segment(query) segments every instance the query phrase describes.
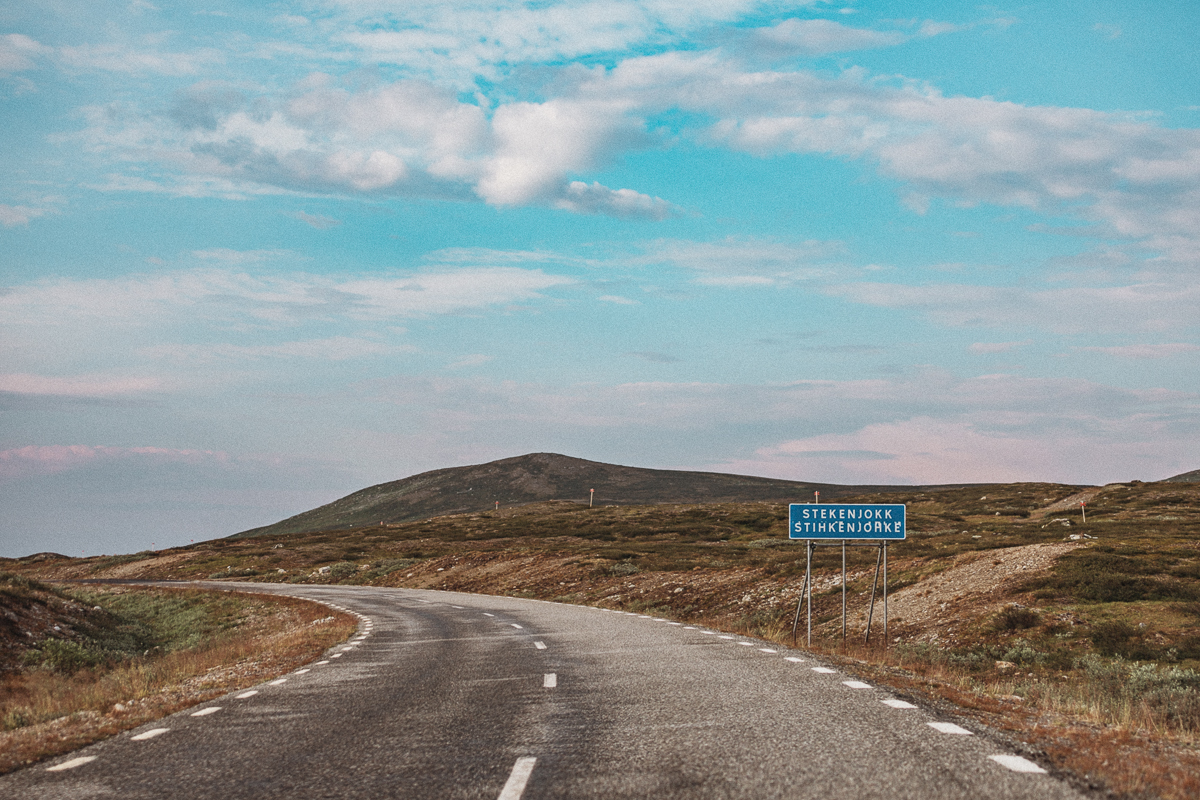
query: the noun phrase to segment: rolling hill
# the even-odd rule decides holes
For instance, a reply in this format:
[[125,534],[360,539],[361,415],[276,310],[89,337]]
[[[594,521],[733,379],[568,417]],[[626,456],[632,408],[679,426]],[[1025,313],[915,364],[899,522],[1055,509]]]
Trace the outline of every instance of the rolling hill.
[[229,538],[301,533],[412,521],[451,514],[491,510],[498,501],[503,508],[550,500],[589,502],[589,490],[594,489],[596,505],[765,501],[786,503],[808,501],[817,490],[826,501],[844,496],[897,489],[890,486],[852,486],[791,481],[721,473],[636,468],[602,463],[548,453],[536,453],[470,466],[440,469],[369,487],[328,504],[270,525],[241,532]]

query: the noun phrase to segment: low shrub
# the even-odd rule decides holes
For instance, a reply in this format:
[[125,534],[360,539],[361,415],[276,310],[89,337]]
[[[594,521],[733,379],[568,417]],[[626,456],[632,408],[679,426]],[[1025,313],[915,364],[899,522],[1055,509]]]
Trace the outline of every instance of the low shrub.
[[1016,605],[1009,605],[999,612],[991,624],[994,631],[1001,632],[1012,632],[1036,627],[1041,621],[1038,613],[1032,609]]

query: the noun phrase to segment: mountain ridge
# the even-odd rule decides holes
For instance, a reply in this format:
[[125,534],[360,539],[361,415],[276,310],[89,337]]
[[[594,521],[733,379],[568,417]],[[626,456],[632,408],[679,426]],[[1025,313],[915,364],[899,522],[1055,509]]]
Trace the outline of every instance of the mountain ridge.
[[[269,525],[238,532],[229,538],[284,534],[297,534],[417,520],[459,513],[479,512],[492,509],[497,501],[504,507],[554,500],[589,503],[591,489],[595,489],[594,503],[601,505],[722,502],[741,501],[803,502],[819,491],[825,500],[857,494],[919,488],[912,486],[884,485],[845,485],[786,480],[724,473],[628,467],[549,453],[533,453],[480,464],[438,469],[363,489],[332,502]],[[959,488],[970,484],[965,483],[923,488]]]

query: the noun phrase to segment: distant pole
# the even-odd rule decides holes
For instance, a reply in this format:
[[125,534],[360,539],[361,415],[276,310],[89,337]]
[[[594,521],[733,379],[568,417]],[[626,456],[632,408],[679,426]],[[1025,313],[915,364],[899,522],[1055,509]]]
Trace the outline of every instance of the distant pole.
[[594,488],[589,490],[589,508],[593,507],[594,495]]
[[498,511],[499,505],[499,500],[495,501],[495,510]]
[[1082,523],[1086,523],[1086,501],[1080,501],[1082,517]]
[[819,491],[815,491],[814,493],[815,499],[815,503],[819,504],[819,495],[820,495]]

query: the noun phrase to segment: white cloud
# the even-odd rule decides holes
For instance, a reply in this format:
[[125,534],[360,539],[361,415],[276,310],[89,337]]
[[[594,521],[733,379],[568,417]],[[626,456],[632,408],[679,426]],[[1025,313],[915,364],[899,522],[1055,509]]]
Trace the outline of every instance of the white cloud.
[[204,345],[188,345],[168,344],[140,348],[139,354],[154,359],[163,358],[188,363],[202,363],[270,358],[277,359],[309,359],[330,362],[345,361],[370,357],[414,352],[416,347],[395,345],[368,339],[346,336],[337,336],[324,339],[291,341],[278,344],[260,345],[240,345],[226,344]]
[[845,26],[832,21],[817,19],[788,19],[769,27],[752,30],[750,37],[751,46],[760,52],[775,55],[823,55],[831,53],[893,46],[905,42],[909,37],[897,32],[882,32]]
[[[1157,478],[1194,468],[1194,442],[1200,434],[1200,395],[1156,389],[1131,390],[1078,379],[1036,379],[999,375],[962,379],[937,371],[902,378],[847,381],[806,381],[773,385],[655,382],[553,386],[505,381],[398,378],[371,382],[355,390],[380,402],[401,405],[414,417],[413,429],[441,431],[440,449],[456,442],[481,446],[512,440],[517,447],[543,441],[604,442],[627,463],[662,463],[662,441],[682,437],[709,443],[720,461],[695,461],[681,466],[842,483],[909,483],[1008,480],[1087,482]],[[628,355],[651,359],[663,355],[647,352]],[[742,447],[746,456],[727,458]]]
[[955,284],[910,286],[897,284],[863,282],[827,287],[823,291],[861,303],[880,307],[916,309],[938,322],[947,325],[1005,328],[1031,328],[1062,333],[1143,331],[1154,332],[1192,330],[1197,324],[1196,308],[1200,307],[1200,285],[1153,283],[1103,287],[1082,287],[1043,289]]
[[49,209],[0,204],[0,225],[7,227],[13,227],[21,225],[26,225],[32,220],[50,213]]
[[462,358],[448,365],[445,369],[452,370],[457,370],[480,366],[493,360],[494,357],[483,354],[473,354]]
[[206,49],[189,52],[161,52],[152,40],[139,46],[112,43],[63,46],[57,49],[56,58],[61,65],[71,70],[100,71],[133,74],[147,73],[170,76],[180,76],[197,74],[206,66],[223,62],[224,56],[220,50]]
[[255,263],[287,257],[298,258],[297,254],[290,251],[280,250],[260,250],[240,251],[227,248],[214,248],[193,251],[192,255],[199,259],[207,261],[216,261],[231,264],[240,264]]
[[979,342],[971,344],[968,349],[972,354],[987,354],[1009,352],[1015,349],[1033,344],[1031,339],[1026,340],[1005,342]]
[[1189,343],[1162,343],[1160,344],[1143,344],[1105,347],[1077,347],[1073,349],[1088,352],[1094,352],[1121,358],[1142,360],[1151,359],[1159,359],[1194,353],[1200,353],[1200,345]]
[[334,228],[342,224],[341,220],[323,215],[315,215],[300,211],[291,216],[314,228],[320,230],[326,230]]
[[553,207],[578,213],[602,214],[615,217],[640,218],[659,220],[675,215],[676,209],[669,203],[663,199],[642,194],[629,189],[614,190],[595,182],[589,185],[578,181],[572,181],[553,205]]
[[681,240],[657,240],[646,244],[644,254],[634,262],[668,265],[695,272],[699,283],[718,286],[770,286],[809,281],[829,281],[844,270],[832,260],[844,250],[841,242],[812,240],[797,242],[783,242],[766,239],[742,237],[730,237],[723,240],[708,242]]
[[[676,0],[564,0],[548,3],[513,0],[459,0],[452,4],[431,0],[409,0],[405,3],[347,0],[331,3],[351,27],[339,35],[339,42],[356,50],[356,58],[390,65],[473,89],[477,76],[495,82],[515,64],[557,63],[585,56],[627,52],[638,47],[664,47],[717,24],[732,21],[779,4],[755,0],[701,0],[687,3]],[[784,3],[784,7],[805,7],[812,2]]]
[[478,309],[538,299],[545,290],[571,284],[572,279],[514,267],[467,267],[448,272],[424,272],[393,276],[341,277],[297,274],[259,276],[223,270],[197,270],[107,279],[46,281],[17,287],[0,296],[0,326],[93,326],[99,324],[138,326],[184,315],[208,319],[246,318],[285,323],[319,315],[337,319],[384,319],[390,317],[416,317]]
[[103,375],[49,376],[25,373],[0,374],[0,392],[8,392],[16,394],[67,397],[105,398],[146,393],[165,388],[160,379],[149,377],[116,377]]
[[0,74],[20,72],[34,69],[37,59],[52,53],[52,49],[23,34],[7,34],[0,37]]
[[153,463],[210,463],[223,464],[228,462],[228,456],[222,452],[152,447],[115,447],[80,445],[62,445],[40,446],[32,445],[0,451],[0,480],[21,477],[54,474],[105,462],[136,460]]

